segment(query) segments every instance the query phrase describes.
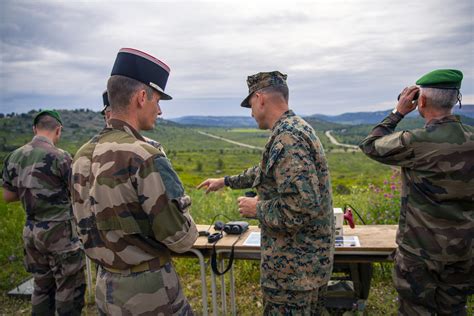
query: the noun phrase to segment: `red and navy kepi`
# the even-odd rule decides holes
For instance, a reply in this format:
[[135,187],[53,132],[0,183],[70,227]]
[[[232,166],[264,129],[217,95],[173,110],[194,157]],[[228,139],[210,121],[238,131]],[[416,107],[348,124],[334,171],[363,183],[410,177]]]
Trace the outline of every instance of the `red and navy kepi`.
[[119,75],[131,78],[150,86],[156,90],[161,94],[161,100],[170,100],[173,98],[164,92],[169,75],[170,69],[166,64],[154,57],[148,54],[138,50],[130,48],[122,48],[118,53],[110,76]]

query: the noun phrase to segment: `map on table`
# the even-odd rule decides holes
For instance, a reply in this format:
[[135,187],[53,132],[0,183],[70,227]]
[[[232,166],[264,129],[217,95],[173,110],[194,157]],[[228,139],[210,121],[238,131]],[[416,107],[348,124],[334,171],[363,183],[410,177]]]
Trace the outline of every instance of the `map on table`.
[[337,236],[335,240],[335,247],[360,247],[360,244],[358,236]]
[[245,246],[260,246],[260,232],[251,232],[243,244]]
[[[360,247],[360,242],[358,236],[338,236],[335,240],[335,247]],[[251,232],[247,238],[243,243],[244,246],[260,246],[260,232]]]

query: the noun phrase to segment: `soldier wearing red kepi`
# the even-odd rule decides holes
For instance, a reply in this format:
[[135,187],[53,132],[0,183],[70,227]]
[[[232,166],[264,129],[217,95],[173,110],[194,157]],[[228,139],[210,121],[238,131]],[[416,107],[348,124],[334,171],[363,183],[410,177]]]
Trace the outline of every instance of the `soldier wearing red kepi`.
[[79,233],[86,255],[99,265],[96,287],[96,303],[101,315],[193,315],[192,309],[184,294],[171,260],[170,251],[181,253],[188,251],[193,245],[198,236],[197,228],[189,212],[191,202],[171,164],[162,151],[146,142],[139,131],[152,129],[155,125],[157,116],[161,114],[159,100],[170,100],[171,96],[165,93],[165,88],[170,71],[169,67],[157,59],[138,50],[126,48],[119,51],[107,85],[108,99],[111,111],[107,126],[101,132],[80,148],[75,156],[72,169],[72,194],[74,215],[78,223]]

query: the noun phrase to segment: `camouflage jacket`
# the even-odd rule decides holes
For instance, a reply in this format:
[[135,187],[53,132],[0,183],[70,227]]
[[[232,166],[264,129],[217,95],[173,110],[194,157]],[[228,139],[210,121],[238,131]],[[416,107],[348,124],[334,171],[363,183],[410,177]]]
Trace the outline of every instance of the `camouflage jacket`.
[[474,130],[472,126],[462,124],[458,117],[450,116],[428,122],[423,129],[393,132],[401,117],[391,113],[361,142],[360,147],[367,156],[385,164],[401,166],[402,183],[399,228],[397,234],[397,244],[406,251],[424,258],[442,261],[455,261],[473,258],[474,215]]
[[41,221],[64,221],[72,218],[72,211],[69,198],[68,183],[72,157],[66,152],[54,146],[53,142],[44,136],[35,136],[31,142],[17,149],[11,153],[5,158],[3,170],[3,187],[10,191],[17,193],[26,212],[28,220]]
[[[164,149],[161,143],[145,136],[144,135],[140,135],[142,136],[144,141],[156,148],[160,151],[162,155],[166,157],[166,154]],[[111,125],[107,124],[106,125],[105,127],[107,127],[111,128]]]
[[191,248],[198,236],[197,229],[189,213],[190,199],[184,192],[184,188],[169,161],[161,151],[146,142],[142,136],[131,126],[121,120],[111,120],[111,127],[107,127],[79,149],[74,159],[72,170],[71,189],[74,214],[86,254],[96,262],[104,266],[119,269],[126,269],[144,262],[158,259],[160,267],[169,260],[169,250],[176,252],[185,252]]
[[263,287],[301,291],[314,289],[328,282],[331,274],[334,249],[334,223],[331,190],[328,167],[323,148],[312,127],[291,111],[287,111],[274,125],[270,138],[266,145],[260,165],[249,169],[239,175],[228,177],[230,188],[255,188],[258,193],[257,216],[261,225],[261,283]]

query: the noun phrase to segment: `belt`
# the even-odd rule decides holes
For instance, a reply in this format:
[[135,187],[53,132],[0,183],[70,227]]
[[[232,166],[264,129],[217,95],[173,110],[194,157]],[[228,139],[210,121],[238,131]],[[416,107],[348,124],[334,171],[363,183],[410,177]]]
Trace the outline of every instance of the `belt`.
[[166,257],[159,257],[146,262],[144,262],[134,266],[132,266],[126,269],[117,269],[115,268],[102,266],[102,268],[112,273],[127,275],[134,273],[139,273],[149,271],[153,271],[158,270],[162,267],[167,263],[171,261],[165,256]]
[[108,271],[113,273],[124,274],[138,273],[147,271],[151,270],[150,266],[148,262],[145,262],[127,269],[116,269],[111,267],[107,267],[103,266],[104,269]]

